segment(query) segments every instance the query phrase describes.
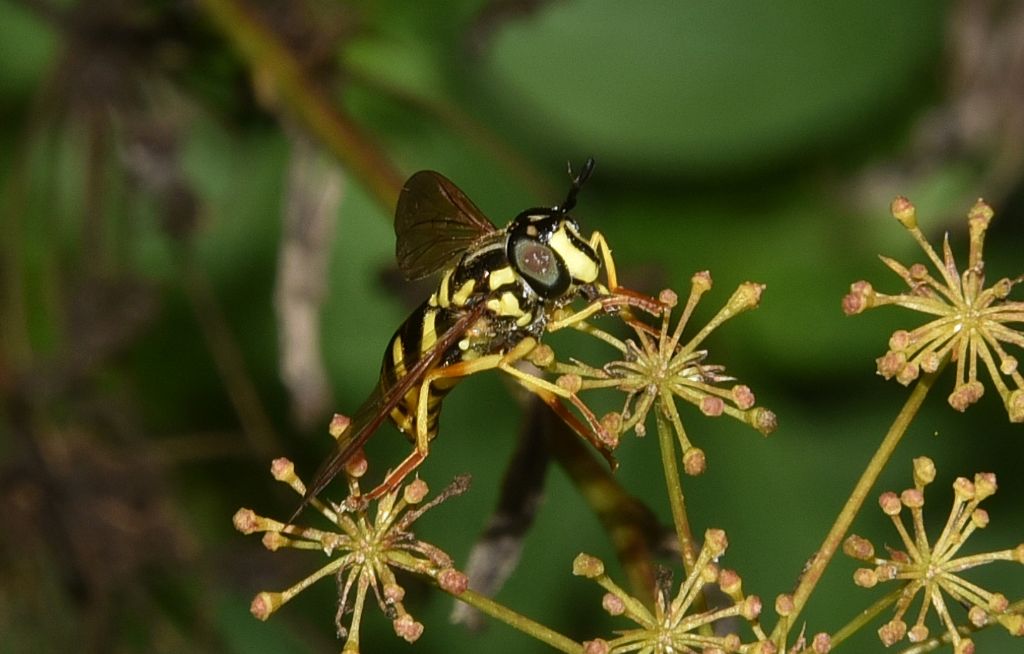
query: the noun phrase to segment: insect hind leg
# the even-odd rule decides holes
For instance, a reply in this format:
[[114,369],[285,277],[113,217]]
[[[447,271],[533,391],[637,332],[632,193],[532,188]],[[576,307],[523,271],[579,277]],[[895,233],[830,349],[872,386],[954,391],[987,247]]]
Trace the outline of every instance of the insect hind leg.
[[414,449],[399,465],[389,471],[382,483],[361,497],[367,500],[377,499],[396,489],[406,477],[418,468],[428,456],[430,441],[434,435],[429,429],[429,406],[431,385],[440,380],[449,380],[467,376],[481,371],[500,367],[505,356],[498,354],[493,354],[469,361],[465,361],[438,368],[428,373],[423,379],[419,386],[414,428]]

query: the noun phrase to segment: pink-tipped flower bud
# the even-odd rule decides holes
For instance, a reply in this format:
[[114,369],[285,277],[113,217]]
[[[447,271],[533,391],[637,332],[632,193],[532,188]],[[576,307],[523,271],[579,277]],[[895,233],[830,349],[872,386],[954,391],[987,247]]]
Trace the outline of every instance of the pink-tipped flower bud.
[[422,479],[416,478],[404,487],[403,492],[403,499],[410,504],[417,504],[423,500],[429,493],[429,487]]
[[710,417],[715,417],[719,416],[723,413],[725,405],[724,401],[720,397],[714,396],[706,396],[701,399],[699,407],[703,414]]
[[913,229],[917,227],[916,207],[906,197],[902,196],[897,196],[892,202],[890,208],[892,216],[898,220],[906,229]]
[[708,270],[696,272],[691,278],[691,284],[695,292],[702,294],[709,290],[713,284],[712,276]]
[[625,602],[621,598],[614,594],[609,592],[604,595],[602,599],[602,606],[606,612],[613,616],[621,615],[625,612],[626,608]]
[[344,470],[347,475],[354,479],[358,479],[365,475],[368,469],[368,461],[362,448],[358,448],[348,460],[344,464]]
[[752,595],[745,598],[740,608],[740,613],[744,619],[750,621],[757,620],[763,609],[763,604],[758,595]]
[[755,396],[751,389],[745,385],[736,385],[731,390],[733,401],[739,409],[744,410],[752,408],[756,402]]
[[581,553],[574,559],[572,571],[573,575],[589,578],[595,578],[603,575],[605,571],[603,562],[595,557],[585,553]]
[[330,435],[337,440],[345,431],[351,422],[349,417],[335,413],[330,421],[328,430]]
[[856,585],[863,588],[872,588],[878,583],[879,579],[875,570],[864,568],[858,568],[853,575],[853,580]]
[[775,603],[775,612],[781,617],[785,617],[792,614],[795,610],[795,604],[792,595],[788,594],[781,594],[777,596]]
[[271,473],[274,478],[279,481],[289,482],[295,479],[294,464],[288,458],[281,457],[273,460],[271,467]]
[[467,575],[453,568],[445,568],[438,573],[437,578],[438,585],[445,591],[451,594],[457,595],[463,593],[468,589],[469,581]]
[[682,462],[684,473],[690,476],[698,476],[706,472],[707,464],[705,452],[701,449],[696,447],[690,447],[683,455]]
[[582,385],[582,380],[580,376],[575,374],[569,373],[561,376],[557,378],[556,383],[559,387],[567,391],[572,394],[578,393]]
[[678,296],[672,289],[663,289],[658,296],[658,300],[667,307],[671,308],[676,306],[678,302]]
[[933,482],[936,476],[936,468],[933,460],[925,456],[913,458],[913,475],[916,486],[921,487],[927,486]]
[[892,620],[881,627],[878,631],[879,638],[886,647],[890,647],[901,640],[906,636],[907,628],[906,623],[901,620]]
[[824,632],[816,633],[812,640],[811,651],[815,654],[828,654],[831,650],[831,639],[830,635]]
[[911,628],[908,632],[907,636],[909,641],[913,643],[917,643],[922,642],[928,638],[929,632],[928,628],[922,624],[918,624]]
[[844,553],[852,558],[863,561],[868,561],[874,558],[874,548],[870,541],[855,534],[850,536],[844,541],[843,548]]
[[395,619],[392,624],[396,635],[410,644],[418,640],[424,631],[424,626],[420,623],[414,620],[410,615],[406,613]]
[[887,515],[894,516],[899,515],[902,509],[902,504],[899,497],[893,492],[889,491],[882,494],[879,498],[879,504],[883,511]]
[[265,621],[284,603],[282,593],[260,592],[252,601],[250,607],[250,613],[259,620]]
[[901,494],[900,499],[903,505],[911,509],[917,509],[922,508],[925,502],[923,493],[915,488],[906,490]]

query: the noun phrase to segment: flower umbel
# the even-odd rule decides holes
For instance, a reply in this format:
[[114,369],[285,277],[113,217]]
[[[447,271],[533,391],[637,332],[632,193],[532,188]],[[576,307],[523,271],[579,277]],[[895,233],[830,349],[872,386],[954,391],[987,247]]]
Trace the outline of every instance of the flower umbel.
[[701,474],[705,467],[704,452],[690,443],[675,404],[676,396],[695,406],[707,416],[729,415],[750,425],[766,436],[777,427],[776,415],[769,410],[755,405],[755,396],[748,386],[737,384],[727,388],[721,385],[735,380],[724,373],[724,366],[705,363],[709,352],[699,348],[709,334],[727,320],[758,305],[764,285],[749,282],[740,285],[723,308],[689,341],[681,342],[683,332],[699,300],[713,286],[710,274],[705,271],[693,275],[690,296],[673,330],[670,325],[671,311],[678,299],[673,290],[662,291],[658,299],[666,306],[659,329],[632,319],[628,323],[636,335],[636,340],[622,341],[590,325],[583,329],[617,348],[625,357],[598,368],[577,362],[557,365],[555,370],[578,378],[576,386],[581,389],[612,388],[625,392],[626,398],[621,414],[608,415],[601,422],[620,434],[633,429],[638,436],[645,435],[648,413],[655,405],[670,420],[683,452],[684,469],[689,474]]
[[[609,578],[600,559],[581,553],[573,562],[573,574],[593,579],[607,591],[602,601],[603,608],[613,615],[623,615],[637,624],[638,628],[621,631],[619,636],[611,640],[597,639],[584,643],[584,653],[589,654],[614,654],[633,651],[654,654],[675,654],[699,652],[752,652],[759,643],[743,644],[737,634],[717,636],[701,628],[725,619],[738,617],[753,623],[760,643],[766,643],[763,632],[755,625],[763,605],[757,596],[743,596],[741,578],[734,571],[720,570],[714,562],[727,548],[727,540],[724,531],[712,529],[706,532],[704,543],[693,572],[684,580],[674,598],[670,596],[670,580],[666,579],[657,588],[654,610],[650,610],[639,600],[627,594]],[[717,584],[733,602],[729,607],[690,613],[705,584]]]
[[[944,594],[957,603],[968,608],[968,621],[976,628],[992,622],[999,622],[1014,636],[1024,635],[1024,615],[1010,612],[1008,599],[1002,594],[988,591],[964,579],[959,572],[996,561],[1014,561],[1024,564],[1024,543],[1007,550],[957,557],[962,546],[975,530],[987,526],[989,519],[987,512],[979,508],[980,502],[995,493],[997,488],[995,474],[978,472],[972,481],[962,477],[953,482],[955,497],[952,509],[943,530],[934,543],[929,541],[923,522],[924,488],[935,479],[935,464],[927,456],[914,459],[914,487],[898,495],[893,492],[885,492],[879,499],[882,510],[890,516],[903,544],[903,550],[887,547],[889,558],[876,557],[873,545],[862,537],[851,535],[844,544],[844,552],[853,558],[874,564],[875,568],[860,568],[853,574],[856,585],[870,588],[879,583],[894,581],[903,585],[893,597],[897,610],[892,620],[879,629],[879,637],[887,647],[907,637],[915,643],[928,639],[929,631],[924,622],[932,606],[959,654],[973,652],[973,641],[961,636],[947,606]],[[913,626],[908,629],[904,617],[918,593],[922,594],[922,602]],[[902,508],[910,509],[914,535],[908,532],[901,517]]]
[[923,250],[939,275],[934,277],[924,264],[916,263],[908,268],[885,256],[881,260],[906,282],[910,291],[895,295],[880,294],[866,281],[855,282],[843,300],[843,310],[849,316],[877,306],[897,305],[936,317],[911,331],[899,330],[891,335],[887,353],[877,360],[878,372],[887,379],[894,378],[906,386],[923,372],[935,372],[947,356],[957,364],[957,381],[948,401],[956,410],[963,411],[983,395],[985,386],[977,379],[980,359],[1006,406],[1011,422],[1024,422],[1024,379],[1018,369],[1018,360],[1004,349],[1003,343],[1024,348],[1024,333],[1009,326],[1024,323],[1024,302],[1008,300],[1013,287],[1024,279],[1024,275],[1013,278],[1002,278],[986,289],[983,250],[985,233],[994,214],[988,205],[979,199],[967,215],[970,240],[967,268],[959,272],[946,234],[943,244],[943,257],[939,257],[918,227],[915,208],[906,198],[898,197],[892,204],[892,215],[907,229]]
[[[443,587],[464,584],[464,575],[453,569],[451,558],[437,547],[417,539],[410,529],[413,523],[428,510],[443,501],[468,489],[469,477],[458,477],[447,489],[426,504],[422,503],[428,492],[427,484],[418,479],[382,497],[376,504],[376,512],[371,517],[368,504],[359,500],[358,479],[350,475],[350,501],[343,506],[329,507],[317,499],[310,503],[332,524],[333,530],[327,531],[287,524],[257,515],[250,509],[240,509],[234,516],[234,526],[243,533],[264,532],[263,544],[272,551],[285,547],[323,552],[330,562],[283,592],[261,592],[252,600],[251,611],[259,620],[266,620],[276,610],[314,582],[333,573],[337,576],[339,587],[339,605],[336,621],[339,637],[346,639],[343,652],[359,652],[359,629],[368,592],[372,590],[379,607],[392,622],[397,635],[409,642],[417,641],[424,627],[409,615],[402,603],[405,592],[396,579],[394,570],[398,569],[429,577]],[[276,479],[287,483],[302,496],[306,487],[295,473],[291,462],[284,458],[273,461],[272,473]],[[347,627],[342,623],[347,612],[353,613]]]

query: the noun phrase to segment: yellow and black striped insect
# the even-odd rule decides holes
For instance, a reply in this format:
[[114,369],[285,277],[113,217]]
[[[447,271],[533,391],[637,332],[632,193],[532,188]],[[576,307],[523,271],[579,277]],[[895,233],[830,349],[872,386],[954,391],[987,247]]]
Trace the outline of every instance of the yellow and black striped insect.
[[[568,213],[575,207],[577,194],[593,169],[594,159],[588,159],[561,206],[523,210],[504,228],[496,228],[460,189],[441,174],[429,170],[416,173],[405,183],[396,208],[395,223],[397,264],[409,281],[442,271],[437,290],[404,321],[389,342],[376,389],[357,411],[307,488],[302,507],[319,494],[387,418],[415,444],[412,453],[386,476],[383,483],[362,497],[373,500],[394,488],[427,457],[430,441],[436,436],[442,399],[461,378],[486,370],[499,368],[529,390],[548,398],[568,399],[584,412],[593,428],[600,428],[592,414],[566,389],[523,371],[512,364],[534,351],[544,333],[575,325],[600,311],[612,311],[631,304],[657,312],[657,301],[618,288],[610,250],[599,231],[584,239],[578,224]],[[587,306],[566,316],[567,306],[579,297],[588,300]],[[576,422],[573,427],[599,447],[603,441]],[[597,281],[603,264],[608,286]]]

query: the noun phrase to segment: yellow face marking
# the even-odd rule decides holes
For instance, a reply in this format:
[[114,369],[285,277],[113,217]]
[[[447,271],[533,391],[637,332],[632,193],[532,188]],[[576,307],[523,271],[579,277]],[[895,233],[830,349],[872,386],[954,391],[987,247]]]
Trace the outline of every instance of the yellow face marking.
[[565,263],[572,277],[585,283],[591,283],[598,278],[599,270],[598,263],[587,254],[575,246],[566,234],[564,224],[550,236],[548,245],[557,252]]
[[510,266],[507,266],[491,272],[489,276],[488,283],[490,290],[495,290],[503,286],[515,283],[516,279],[516,274]]
[[523,327],[527,325],[532,321],[533,317],[532,312],[526,312],[516,320],[516,326]]
[[432,311],[426,311],[423,318],[421,341],[420,346],[421,352],[427,352],[433,346],[437,339],[435,322],[436,320],[436,312]]
[[457,306],[463,306],[466,302],[473,291],[475,286],[475,280],[469,279],[452,295],[452,302]]

